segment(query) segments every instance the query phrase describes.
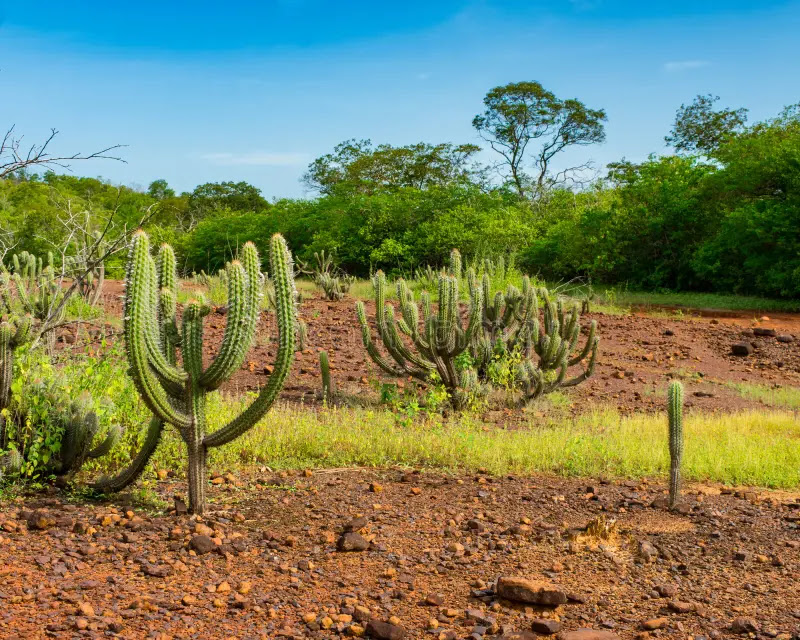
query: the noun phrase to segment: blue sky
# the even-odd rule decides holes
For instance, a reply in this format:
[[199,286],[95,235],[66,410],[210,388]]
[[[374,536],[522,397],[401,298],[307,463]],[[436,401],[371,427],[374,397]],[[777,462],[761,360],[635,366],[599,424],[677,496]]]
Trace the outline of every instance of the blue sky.
[[261,188],[267,198],[304,195],[299,179],[309,161],[351,136],[396,144],[424,141],[479,142],[470,124],[488,88],[513,81],[537,80],[561,97],[574,97],[608,111],[607,143],[579,151],[600,165],[625,157],[636,160],[665,150],[663,140],[677,108],[698,93],[718,93],[724,105],[749,107],[752,119],[771,117],[787,104],[800,102],[800,0],[750,2],[714,0],[637,2],[604,0],[484,1],[327,2],[320,0],[233,2],[16,2],[0,2],[0,125],[13,124],[32,141],[44,137],[52,126],[60,130],[56,151],[89,151],[118,142],[129,146],[122,152],[128,164],[101,161],[74,165],[76,174],[104,176],[116,183],[145,186],[153,179],[164,178],[180,192],[207,181],[245,180]]

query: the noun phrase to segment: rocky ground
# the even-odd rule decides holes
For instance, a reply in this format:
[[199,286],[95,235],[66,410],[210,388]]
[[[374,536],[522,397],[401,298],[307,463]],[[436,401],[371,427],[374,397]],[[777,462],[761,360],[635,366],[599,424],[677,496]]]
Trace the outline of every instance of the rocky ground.
[[337,470],[274,475],[266,471],[249,478],[219,477],[211,487],[214,509],[202,519],[185,515],[179,496],[186,487],[167,478],[156,489],[172,509],[150,512],[131,503],[74,503],[59,495],[22,497],[0,508],[0,638],[336,638],[343,637],[520,640],[553,637],[569,640],[648,638],[799,638],[800,630],[800,495],[690,486],[678,513],[663,509],[664,487],[645,483],[610,484],[583,480],[418,474],[405,471]]

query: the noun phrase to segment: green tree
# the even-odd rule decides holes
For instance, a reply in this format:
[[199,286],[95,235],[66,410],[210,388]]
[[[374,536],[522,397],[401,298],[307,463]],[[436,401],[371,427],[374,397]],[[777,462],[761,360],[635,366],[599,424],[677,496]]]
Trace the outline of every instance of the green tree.
[[721,98],[710,94],[697,96],[691,104],[681,106],[678,110],[670,133],[665,137],[665,141],[679,152],[712,156],[722,143],[744,130],[747,119],[747,108],[714,110],[714,104]]
[[[587,167],[588,163],[567,168],[555,174],[551,171],[553,158],[568,147],[602,143],[605,139],[604,123],[607,119],[605,111],[589,108],[577,99],[560,99],[536,81],[507,84],[490,89],[483,101],[486,110],[473,118],[473,125],[481,137],[489,143],[492,149],[501,155],[510,180],[520,197],[540,194],[549,186],[565,182],[579,170]],[[537,140],[540,146],[531,152],[533,176],[526,174],[529,146]]]
[[175,191],[170,188],[166,180],[162,179],[158,179],[150,183],[147,193],[156,200],[162,200],[175,197]]
[[308,187],[324,195],[329,195],[338,190],[352,191],[369,194],[384,190],[393,190],[407,187],[422,189],[462,182],[481,180],[481,171],[472,157],[481,150],[478,146],[470,144],[453,145],[449,143],[431,144],[422,142],[400,147],[384,144],[374,147],[370,140],[348,140],[337,145],[332,153],[319,157],[310,164],[303,180]]

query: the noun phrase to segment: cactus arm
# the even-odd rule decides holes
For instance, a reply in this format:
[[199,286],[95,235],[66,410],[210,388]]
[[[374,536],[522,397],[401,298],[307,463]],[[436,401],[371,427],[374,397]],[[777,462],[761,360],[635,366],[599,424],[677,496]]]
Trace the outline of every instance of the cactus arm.
[[[563,382],[561,386],[566,387],[571,387],[581,383],[593,375],[596,363],[599,341],[595,336],[590,344],[591,348],[588,365],[582,373],[571,379]],[[571,366],[571,360],[566,363]]]
[[371,338],[370,329],[367,321],[366,314],[363,302],[359,300],[356,304],[356,309],[357,315],[362,331],[362,340],[366,350],[371,359],[383,370],[390,375],[397,377],[405,375],[405,371],[395,367],[380,354]]
[[165,392],[151,371],[146,336],[149,332],[148,304],[149,300],[148,263],[149,258],[147,239],[143,232],[136,232],[130,249],[128,280],[126,286],[124,334],[127,354],[131,376],[148,408],[158,417],[181,428],[189,425],[189,417],[174,408],[169,401]]
[[160,441],[163,430],[164,423],[161,419],[153,417],[150,422],[145,440],[141,448],[128,467],[114,477],[102,477],[90,486],[103,493],[120,491],[135,482],[144,471]]
[[276,293],[276,314],[278,329],[278,348],[273,372],[265,386],[250,406],[241,414],[219,430],[206,436],[203,441],[204,446],[209,447],[219,446],[231,441],[254,426],[265,414],[273,404],[279,393],[289,372],[294,353],[295,343],[294,328],[296,321],[295,292],[292,260],[286,242],[278,233],[271,238],[270,247],[270,270],[273,275]]
[[592,350],[596,350],[596,328],[597,324],[595,320],[592,320],[589,330],[586,343],[582,351],[568,361],[570,366],[572,366],[580,362],[586,358]]
[[122,436],[122,428],[118,425],[112,425],[108,430],[106,436],[101,443],[88,452],[87,457],[92,459],[96,459],[108,454],[111,450],[120,440]]
[[257,297],[258,286],[248,286],[244,268],[240,262],[234,261],[227,267],[228,301],[227,321],[220,350],[208,369],[199,378],[198,383],[206,390],[215,390],[240,367],[250,345],[243,338],[250,333],[248,323],[255,323],[254,305],[248,300],[253,295]]

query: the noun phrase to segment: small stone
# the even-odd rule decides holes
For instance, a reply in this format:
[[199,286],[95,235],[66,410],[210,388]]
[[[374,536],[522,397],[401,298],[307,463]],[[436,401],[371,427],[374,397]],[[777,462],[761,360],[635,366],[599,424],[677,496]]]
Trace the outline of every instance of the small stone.
[[687,602],[674,600],[669,603],[669,609],[677,613],[683,614],[692,612],[694,609],[694,604]]
[[45,530],[55,525],[56,523],[55,518],[46,511],[37,509],[31,513],[27,519],[28,526],[32,529]]
[[368,622],[366,629],[366,633],[377,640],[402,640],[405,636],[405,629],[398,625],[373,619]]
[[741,634],[758,633],[760,629],[759,625],[753,618],[745,617],[738,617],[731,623],[730,630],[734,633]]
[[369,489],[372,493],[379,493],[383,491],[383,486],[380,484],[374,482],[370,484]]
[[531,628],[536,633],[544,635],[552,635],[558,633],[562,628],[562,624],[558,621],[550,619],[536,619],[532,621]]
[[794,337],[792,335],[786,334],[782,334],[777,336],[777,341],[781,343],[785,343],[786,344],[791,343],[794,341]]
[[357,532],[364,528],[368,526],[368,521],[366,517],[362,516],[359,516],[354,518],[344,525],[344,532]]
[[567,602],[567,595],[561,588],[545,581],[535,581],[524,578],[506,576],[498,578],[496,590],[498,596],[505,599],[518,602],[548,606],[558,606]]
[[369,547],[369,543],[364,537],[357,533],[353,532],[347,532],[340,537],[337,543],[337,549],[341,552],[361,552],[367,550]]
[[731,351],[732,355],[745,357],[751,355],[753,352],[753,348],[751,343],[747,342],[738,342],[731,345]]
[[216,589],[216,593],[228,593],[231,591],[231,587],[229,583],[226,581],[222,581],[222,582],[218,584]]
[[192,606],[196,604],[197,602],[197,598],[190,594],[188,594],[183,596],[181,600],[182,604],[186,606]]
[[639,542],[638,553],[640,558],[647,562],[653,562],[659,555],[659,553],[655,546],[648,541],[644,540]]
[[444,597],[440,594],[428,594],[425,599],[425,604],[429,606],[442,606],[444,602]]
[[213,551],[216,546],[215,542],[207,535],[196,535],[191,538],[189,545],[191,549],[195,551],[199,555],[203,555]]
[[347,634],[354,637],[361,637],[365,634],[366,630],[362,625],[358,624],[351,624],[346,630]]
[[655,585],[654,590],[662,597],[673,597],[678,594],[678,589],[673,585],[667,584],[662,585]]
[[526,631],[512,631],[504,633],[503,635],[499,637],[499,640],[536,640],[540,637],[529,631]]
[[618,636],[612,632],[604,630],[597,630],[589,628],[581,628],[577,630],[568,632],[562,632],[557,636],[558,640],[619,640]]
[[766,337],[774,337],[778,334],[775,329],[760,327],[753,328],[753,333],[755,336]]
[[661,629],[668,624],[668,619],[665,617],[661,617],[648,620],[642,623],[642,628],[649,631]]
[[186,504],[184,500],[179,496],[174,496],[173,499],[174,503],[174,507],[176,515],[184,515],[188,514],[188,509]]

